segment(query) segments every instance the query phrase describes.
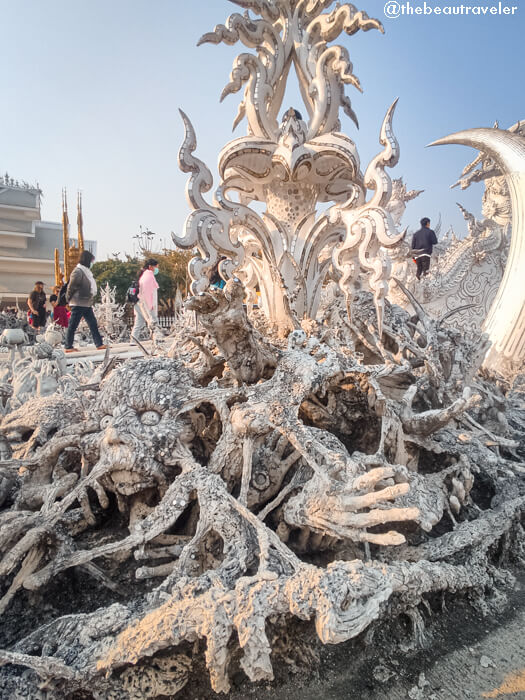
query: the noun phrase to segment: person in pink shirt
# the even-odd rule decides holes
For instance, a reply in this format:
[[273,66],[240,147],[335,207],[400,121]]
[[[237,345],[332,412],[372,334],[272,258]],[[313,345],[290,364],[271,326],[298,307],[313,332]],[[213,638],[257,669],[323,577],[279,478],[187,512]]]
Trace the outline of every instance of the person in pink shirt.
[[159,271],[157,260],[151,258],[146,261],[138,279],[138,301],[134,307],[135,320],[133,328],[131,332],[131,339],[132,345],[134,339],[140,339],[140,334],[146,325],[148,326],[151,336],[158,326],[158,284],[155,278]]

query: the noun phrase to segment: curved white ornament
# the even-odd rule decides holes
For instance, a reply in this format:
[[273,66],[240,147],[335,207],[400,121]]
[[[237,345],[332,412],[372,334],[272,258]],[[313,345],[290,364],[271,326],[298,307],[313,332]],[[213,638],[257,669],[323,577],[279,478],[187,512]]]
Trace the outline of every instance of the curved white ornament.
[[525,137],[499,129],[477,128],[458,132],[435,141],[429,145],[461,144],[475,148],[493,158],[506,178],[510,193],[512,209],[512,231],[509,255],[501,284],[483,326],[492,344],[484,362],[486,367],[501,371],[521,366],[525,360],[525,285],[524,281],[525,259]]
[[[186,137],[179,154],[180,168],[192,174],[187,186],[188,201],[193,211],[187,219],[184,236],[172,235],[176,246],[198,250],[189,267],[194,295],[206,290],[210,275],[220,260],[219,271],[224,280],[234,274],[243,282],[252,303],[260,292],[260,305],[271,322],[283,333],[298,327],[301,319],[316,317],[322,285],[332,263],[342,276],[341,286],[350,302],[358,277],[364,273],[375,296],[379,329],[382,323],[383,301],[388,289],[391,268],[387,249],[395,246],[400,237],[386,206],[391,195],[391,181],[384,169],[396,164],[400,152],[391,125],[395,104],[388,110],[379,139],[385,149],[370,163],[363,178],[356,144],[341,131],[340,109],[358,123],[344,88],[349,84],[361,89],[345,46],[328,45],[343,32],[351,36],[360,30],[383,29],[381,23],[347,2],[328,11],[334,0],[231,0],[249,11],[243,15],[235,13],[198,42],[235,44],[238,40],[255,53],[242,53],[235,59],[229,82],[220,97],[245,90],[234,127],[245,117],[248,123],[248,134],[225,145],[219,156],[220,181],[213,204],[208,204],[203,196],[213,185],[209,168],[192,154],[196,146],[194,128],[183,113]],[[279,116],[290,67],[294,66],[308,115],[304,120],[298,111],[290,107],[279,124]],[[261,216],[249,207],[253,201],[263,202],[267,207]],[[327,202],[333,206],[321,214],[316,205]],[[367,203],[368,188],[374,192]]]

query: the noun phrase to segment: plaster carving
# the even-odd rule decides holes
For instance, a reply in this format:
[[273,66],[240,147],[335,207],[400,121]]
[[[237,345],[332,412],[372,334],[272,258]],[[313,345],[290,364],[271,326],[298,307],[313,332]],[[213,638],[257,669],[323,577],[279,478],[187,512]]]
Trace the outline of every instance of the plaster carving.
[[[394,253],[394,277],[401,280],[430,314],[434,316],[443,316],[450,313],[443,323],[473,332],[481,329],[489,314],[502,280],[510,248],[512,224],[510,193],[502,169],[490,154],[481,151],[479,156],[465,167],[461,178],[452,186],[466,189],[473,182],[484,182],[485,188],[482,199],[483,220],[479,221],[458,202],[459,207],[467,223],[468,235],[459,240],[451,230],[441,238],[435,250],[430,271],[419,283],[415,278],[414,267],[410,258],[408,241],[400,246]],[[402,291],[391,284],[390,297],[392,301],[406,305]],[[507,130],[510,135],[523,136],[525,129],[523,122],[518,122]]]
[[[323,282],[331,262],[339,272],[342,290],[350,303],[363,271],[375,297],[379,326],[390,275],[390,260],[386,251],[402,240],[386,208],[391,195],[391,181],[385,169],[398,163],[399,148],[391,127],[395,103],[389,108],[379,135],[383,150],[361,175],[358,152],[353,142],[340,132],[339,109],[358,122],[344,91],[346,83],[360,87],[345,47],[327,45],[344,31],[351,36],[360,30],[382,29],[381,23],[346,3],[325,14],[331,2],[281,2],[273,4],[249,3],[249,7],[260,19],[235,13],[199,42],[241,42],[258,53],[238,55],[223,97],[244,88],[244,95],[234,127],[246,116],[249,135],[233,140],[219,155],[220,182],[213,206],[207,203],[203,194],[212,188],[213,181],[209,169],[193,155],[196,147],[195,133],[187,116],[182,114],[187,134],[179,155],[180,169],[191,174],[186,193],[193,211],[187,219],[184,236],[172,235],[177,247],[197,248],[199,253],[190,264],[193,294],[204,291],[209,283],[207,274],[216,264],[225,280],[235,274],[247,288],[249,300],[253,303],[257,287],[260,291],[262,308],[269,319],[283,333],[298,327],[302,318],[315,318]],[[290,66],[294,65],[308,114],[308,122],[294,109],[287,110],[280,125],[278,119]],[[266,211],[260,216],[248,205],[255,200],[266,203]],[[324,214],[316,215],[317,203],[334,202]],[[374,191],[367,202],[367,189]]]
[[406,209],[407,203],[418,197],[425,190],[411,190],[407,191],[403,178],[392,179],[392,191],[390,200],[386,206],[387,211],[390,213],[394,221],[395,226],[400,226],[403,215]]
[[123,339],[128,333],[127,326],[125,320],[125,308],[117,303],[115,299],[116,293],[116,288],[111,288],[107,282],[100,292],[100,302],[94,305],[94,312],[97,319],[98,326],[102,334],[112,342],[117,342]]
[[[235,0],[262,19],[236,14],[203,39],[233,43],[240,39],[259,54],[242,54],[236,61],[228,91],[246,87],[238,118],[247,115],[250,133],[222,151],[225,165],[213,207],[202,196],[213,185],[208,169],[193,154],[196,139],[188,119],[180,163],[192,175],[187,189],[193,207],[182,242],[199,250],[191,265],[193,290],[169,339],[161,338],[138,359],[110,358],[109,349],[100,365],[78,362],[68,368],[50,336],[7,364],[1,378],[0,471],[0,680],[8,696],[61,698],[74,693],[100,700],[176,695],[205,664],[215,693],[230,691],[232,674],[244,673],[248,681],[272,681],[275,663],[286,663],[289,625],[311,621],[319,641],[330,645],[354,638],[384,621],[409,615],[417,634],[425,624],[418,608],[432,597],[469,593],[474,605],[491,605],[481,597],[513,578],[507,565],[523,556],[522,514],[525,510],[523,376],[508,385],[479,370],[489,339],[481,331],[461,332],[432,317],[402,280],[396,286],[414,313],[388,301],[390,259],[405,244],[388,210],[392,182],[385,172],[399,157],[389,108],[381,132],[382,149],[361,177],[354,145],[336,130],[340,106],[353,115],[342,85],[356,82],[344,48],[326,46],[339,35],[380,26],[348,4],[325,13],[331,0]],[[290,63],[295,62],[310,114],[308,123],[290,111],[276,124]],[[242,301],[253,297],[256,281],[267,284],[265,316]],[[227,281],[224,290],[209,289],[207,274],[216,263]],[[267,213],[260,218],[247,204],[258,196],[265,198]],[[323,176],[319,151],[342,167]],[[316,220],[312,208],[321,195],[333,204]],[[320,288],[331,259],[338,280]],[[249,144],[258,144],[251,166],[246,173]],[[297,219],[291,202],[295,196],[306,217]],[[82,576],[83,585],[71,596],[71,582]],[[227,198],[228,188],[240,192],[238,204]]]
[[[434,253],[430,272],[419,281],[415,278],[415,266],[412,261],[408,242],[399,248],[394,256],[394,278],[402,280],[430,315],[442,317],[448,314],[443,323],[456,328],[463,328],[472,332],[480,330],[500,285],[507,258],[510,240],[509,229],[493,228],[477,221],[474,216],[461,208],[469,228],[469,235],[459,240],[452,231],[444,235]],[[403,292],[392,284],[389,298],[396,303],[406,305]]]
[[[21,664],[33,669],[59,698],[63,688],[92,691],[94,697],[155,697],[184,687],[192,668],[180,645],[206,638],[206,662],[214,690],[228,692],[233,630],[241,645],[241,666],[251,681],[273,678],[267,619],[314,618],[317,634],[324,643],[336,643],[357,635],[392,610],[409,609],[429,593],[490,585],[491,545],[516,527],[516,514],[525,507],[525,496],[519,496],[519,458],[512,455],[524,425],[517,422],[520,408],[475,373],[483,354],[483,338],[468,338],[433,321],[407,290],[418,315],[415,323],[404,310],[385,301],[382,339],[377,335],[374,293],[358,291],[347,319],[345,297],[338,284],[332,287],[331,315],[291,332],[287,342],[264,340],[252,326],[243,307],[241,282],[231,279],[224,290],[205,293],[188,301],[188,314],[196,314],[204,334],[193,350],[206,358],[200,365],[187,351],[182,337],[170,348],[171,358],[159,356],[101,366],[87,384],[68,384],[68,392],[30,398],[18,409],[10,410],[0,424],[4,445],[0,470],[0,575],[5,583],[0,598],[0,613],[8,620],[14,601],[26,591],[44,590],[66,570],[81,571],[103,589],[107,604],[92,613],[61,616],[0,651],[1,664]],[[513,498],[484,512],[476,507],[478,475],[497,493],[514,493]],[[304,563],[303,556],[323,551],[334,561],[326,567]],[[117,512],[120,524],[108,538],[99,533]],[[119,582],[125,572],[127,592],[123,603]],[[351,561],[337,560],[342,547],[352,554]],[[14,682],[6,666],[5,683]],[[507,547],[518,538],[506,536]]]
[[[36,334],[34,330],[27,320],[27,316],[21,312],[16,314],[3,312],[4,313],[0,313],[0,335],[3,335],[5,330],[18,328],[22,329],[26,337],[26,342],[30,344],[35,342]],[[2,344],[2,348],[7,348],[9,344],[6,339]]]
[[501,222],[508,220],[508,208],[505,204],[505,185],[509,190],[512,215],[512,231],[507,262],[501,283],[483,325],[492,343],[492,347],[485,362],[486,366],[495,369],[512,371],[522,366],[525,358],[525,290],[521,273],[525,251],[525,214],[523,210],[525,195],[525,139],[522,135],[524,125],[520,122],[508,131],[497,129],[472,129],[437,140],[433,145],[460,143],[475,147],[492,159],[498,170],[493,171],[495,176],[490,178],[484,173],[485,180],[489,182],[483,208]]

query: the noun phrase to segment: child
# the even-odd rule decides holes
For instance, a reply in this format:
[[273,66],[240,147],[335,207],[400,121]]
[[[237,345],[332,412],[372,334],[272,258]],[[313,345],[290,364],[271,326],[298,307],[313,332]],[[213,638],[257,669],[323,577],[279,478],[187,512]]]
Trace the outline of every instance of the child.
[[60,294],[61,290],[59,286],[53,288],[53,293],[50,297],[50,302],[53,308],[52,307],[51,317],[54,323],[64,328],[68,328],[68,320],[69,316],[63,295]]

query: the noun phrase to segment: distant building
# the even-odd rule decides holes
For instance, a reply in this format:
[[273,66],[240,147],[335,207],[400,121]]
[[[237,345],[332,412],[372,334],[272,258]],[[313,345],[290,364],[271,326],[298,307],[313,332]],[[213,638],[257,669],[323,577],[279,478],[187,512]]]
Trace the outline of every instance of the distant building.
[[[62,223],[42,221],[40,213],[41,190],[26,183],[19,184],[7,175],[0,177],[0,306],[10,305],[15,301],[24,306],[28,295],[33,288],[35,280],[43,280],[48,296],[55,283],[55,248],[62,252],[64,247],[63,228]],[[84,241],[85,248],[96,254],[96,241]],[[77,244],[75,240],[68,239],[71,245]],[[59,258],[63,259],[63,251]]]

